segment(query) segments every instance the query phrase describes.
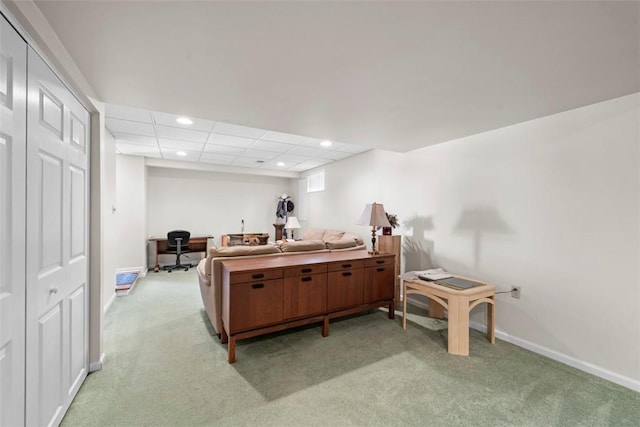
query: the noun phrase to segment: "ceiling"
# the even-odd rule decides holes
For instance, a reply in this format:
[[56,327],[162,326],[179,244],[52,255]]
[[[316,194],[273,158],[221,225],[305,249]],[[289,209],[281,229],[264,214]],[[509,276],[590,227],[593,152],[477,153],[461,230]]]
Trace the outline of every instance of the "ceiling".
[[173,160],[177,160],[227,166],[294,172],[300,172],[368,150],[364,147],[273,131],[201,119],[190,118],[191,124],[178,123],[179,115],[121,106],[110,104],[105,105],[106,126],[116,139],[118,153]]
[[[428,1],[344,2],[94,1],[35,1],[98,98],[112,106],[108,109],[119,113],[106,124],[115,135],[127,141],[125,150],[143,142],[143,138],[124,139],[123,119],[153,126],[157,136],[155,155],[169,155],[176,145],[165,127],[173,113],[198,118],[211,125],[197,141],[199,145],[184,145],[203,161],[227,154],[222,147],[296,155],[323,139],[341,142],[333,150],[335,156],[354,152],[353,146],[374,147],[404,152],[640,91],[640,2],[530,1],[498,2]],[[229,129],[230,124],[259,129],[251,145],[219,144],[217,122]],[[126,115],[127,106],[151,111],[143,121]],[[288,147],[280,146],[287,134],[303,135]],[[331,155],[320,151],[326,157],[307,156],[316,159],[332,160]],[[241,136],[228,130],[219,134]]]

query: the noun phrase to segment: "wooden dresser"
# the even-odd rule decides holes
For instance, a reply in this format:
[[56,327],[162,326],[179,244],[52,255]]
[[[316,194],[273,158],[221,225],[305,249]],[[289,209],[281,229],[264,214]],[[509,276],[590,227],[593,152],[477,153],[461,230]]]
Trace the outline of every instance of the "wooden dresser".
[[328,336],[330,319],[357,313],[378,307],[388,306],[390,319],[394,319],[394,292],[395,256],[391,254],[370,255],[365,251],[345,251],[258,258],[230,259],[222,263],[222,325],[221,338],[223,343],[228,342],[228,362],[234,363],[236,341],[247,338],[312,323],[323,323],[322,336]]

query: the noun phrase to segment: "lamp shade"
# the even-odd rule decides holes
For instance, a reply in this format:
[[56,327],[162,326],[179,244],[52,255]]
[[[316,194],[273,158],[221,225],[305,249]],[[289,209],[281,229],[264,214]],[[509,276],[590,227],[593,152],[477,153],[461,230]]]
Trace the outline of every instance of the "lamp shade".
[[301,228],[301,226],[296,217],[290,216],[287,220],[284,228],[289,229],[297,229]]
[[360,225],[365,225],[379,227],[392,227],[388,220],[384,209],[383,204],[379,204],[374,202],[366,205],[364,210],[358,223]]

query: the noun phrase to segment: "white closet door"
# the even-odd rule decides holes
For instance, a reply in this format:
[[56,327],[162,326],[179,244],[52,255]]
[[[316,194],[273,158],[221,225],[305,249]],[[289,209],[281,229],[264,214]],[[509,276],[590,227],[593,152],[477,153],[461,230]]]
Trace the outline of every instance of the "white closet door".
[[26,67],[27,45],[4,18],[0,15],[0,426],[18,426],[24,424],[25,336],[25,229],[26,159]]
[[89,114],[35,52],[29,47],[28,56],[28,96],[27,193],[27,298],[26,337],[27,341],[26,412],[26,425],[58,425],[88,372],[88,166]]

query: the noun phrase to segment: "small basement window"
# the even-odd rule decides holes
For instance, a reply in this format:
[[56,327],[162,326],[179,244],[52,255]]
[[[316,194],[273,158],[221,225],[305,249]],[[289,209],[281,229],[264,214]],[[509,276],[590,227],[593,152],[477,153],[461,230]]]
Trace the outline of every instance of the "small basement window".
[[307,191],[308,193],[312,192],[325,191],[325,172],[321,170],[321,172],[307,176]]

